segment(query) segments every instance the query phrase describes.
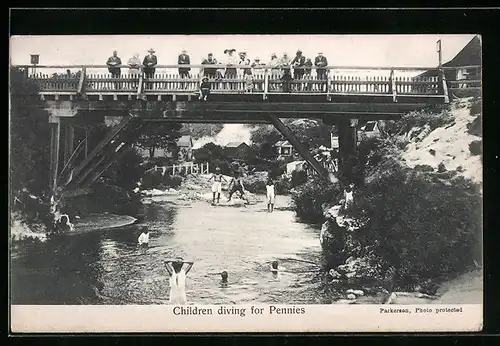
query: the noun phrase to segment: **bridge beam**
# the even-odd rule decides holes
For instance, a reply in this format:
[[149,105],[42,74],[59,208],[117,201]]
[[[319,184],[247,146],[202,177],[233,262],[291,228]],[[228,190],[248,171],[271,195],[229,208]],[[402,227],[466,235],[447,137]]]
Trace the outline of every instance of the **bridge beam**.
[[333,177],[329,177],[329,172],[318,162],[294,135],[291,131],[277,116],[269,114],[268,117],[270,121],[275,127],[292,145],[297,151],[311,166],[319,175],[326,179],[333,180]]
[[50,129],[50,153],[49,186],[50,190],[53,191],[57,188],[57,179],[59,166],[60,144],[60,133],[61,125],[58,117],[51,116],[49,117]]
[[353,169],[354,159],[356,155],[357,147],[357,127],[358,119],[343,119],[338,121],[337,126],[338,126],[339,146],[339,171],[341,179],[346,183],[353,181]]
[[71,124],[68,124],[64,125],[64,164],[66,165],[68,162],[74,150],[74,126]]

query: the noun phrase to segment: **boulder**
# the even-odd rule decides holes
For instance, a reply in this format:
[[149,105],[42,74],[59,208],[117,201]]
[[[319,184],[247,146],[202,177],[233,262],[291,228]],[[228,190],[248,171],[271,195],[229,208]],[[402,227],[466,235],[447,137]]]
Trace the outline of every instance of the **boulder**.
[[347,297],[348,299],[352,300],[356,299],[356,295],[351,293],[352,294],[348,294]]
[[356,296],[363,296],[364,294],[365,293],[361,290],[348,289],[346,292],[346,294],[354,294]]

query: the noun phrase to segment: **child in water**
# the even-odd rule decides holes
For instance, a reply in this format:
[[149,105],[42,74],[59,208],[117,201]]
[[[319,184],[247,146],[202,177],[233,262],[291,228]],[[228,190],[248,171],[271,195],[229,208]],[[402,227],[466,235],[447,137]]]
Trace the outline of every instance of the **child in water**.
[[219,167],[217,167],[216,170],[215,174],[213,174],[209,181],[213,179],[214,179],[214,184],[213,182],[212,189],[213,197],[212,204],[216,204],[215,203],[217,197],[217,203],[219,203],[222,189],[222,180],[226,182],[228,182],[227,181],[221,173],[221,171]]
[[274,181],[271,179],[273,178],[269,178],[266,184],[267,199],[267,203],[268,211],[269,213],[273,212],[274,208],[275,198],[275,192]]
[[142,232],[139,237],[138,239],[138,243],[140,246],[143,245],[148,245],[149,241],[149,231],[147,228],[143,228]]
[[187,301],[185,289],[185,284],[186,276],[189,271],[194,263],[185,261],[179,257],[174,260],[169,260],[165,261],[166,268],[170,275],[170,289],[169,304],[174,305],[183,305],[187,304]]

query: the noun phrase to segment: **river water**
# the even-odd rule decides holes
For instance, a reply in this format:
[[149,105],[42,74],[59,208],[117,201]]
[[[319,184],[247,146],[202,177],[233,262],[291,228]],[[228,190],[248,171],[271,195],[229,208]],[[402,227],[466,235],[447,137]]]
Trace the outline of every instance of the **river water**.
[[[263,195],[258,203],[244,207],[212,206],[208,202],[198,201],[181,204],[172,199],[144,204],[143,216],[137,224],[119,228],[95,230],[34,243],[23,243],[13,248],[11,254],[11,296],[13,304],[167,304],[169,295],[168,274],[163,264],[164,259],[180,256],[196,262],[187,277],[186,288],[188,302],[194,304],[236,304],[240,303],[323,304],[329,300],[322,287],[321,263],[322,259],[318,227],[296,222],[293,211],[288,209],[289,199],[281,195],[277,200],[277,209],[272,213],[267,213]],[[138,226],[148,225],[150,231],[149,248],[137,247]],[[270,262],[278,259],[281,271],[277,276],[270,272]],[[224,270],[229,274],[229,284],[225,287],[221,285],[219,273]]]

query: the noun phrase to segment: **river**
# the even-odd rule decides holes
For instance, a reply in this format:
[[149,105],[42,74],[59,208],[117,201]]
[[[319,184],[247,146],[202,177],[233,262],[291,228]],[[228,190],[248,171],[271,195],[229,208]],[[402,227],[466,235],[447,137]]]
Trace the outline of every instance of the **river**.
[[[148,203],[143,205],[143,216],[137,224],[113,229],[104,229],[64,236],[41,243],[23,243],[13,248],[11,254],[11,291],[13,304],[167,304],[169,295],[168,274],[163,264],[164,259],[178,256],[195,261],[186,283],[188,302],[194,304],[231,304],[248,303],[309,304],[330,302],[323,288],[320,267],[322,259],[318,227],[296,222],[294,212],[287,208],[290,201],[287,196],[279,196],[276,203],[278,208],[272,213],[267,213],[264,199],[261,195],[260,202],[243,207],[211,206],[208,202],[196,201],[184,204],[177,203],[174,199]],[[149,247],[144,249],[137,246],[138,226],[147,225],[151,231]],[[270,262],[278,259],[282,272],[276,276],[270,272]],[[219,273],[224,270],[229,274],[228,287],[221,286]]]

